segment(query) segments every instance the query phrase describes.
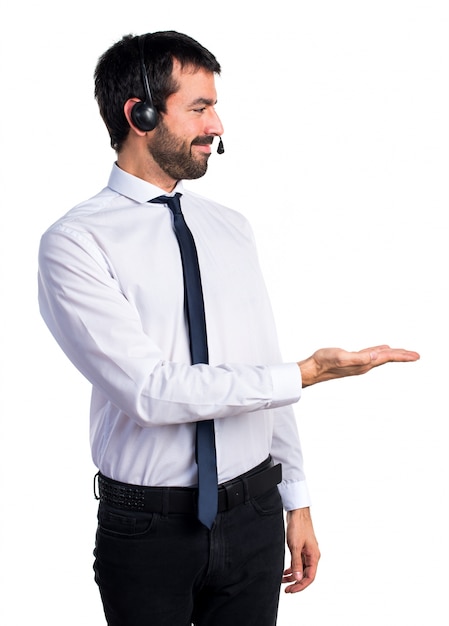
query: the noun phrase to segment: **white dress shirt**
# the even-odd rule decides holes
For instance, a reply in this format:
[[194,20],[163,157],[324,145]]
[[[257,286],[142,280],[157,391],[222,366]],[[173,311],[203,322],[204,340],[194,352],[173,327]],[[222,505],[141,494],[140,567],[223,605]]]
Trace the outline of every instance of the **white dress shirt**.
[[301,395],[301,376],[297,363],[282,363],[272,313],[259,265],[251,229],[246,219],[240,214],[188,190],[179,181],[174,192],[180,192],[183,213],[195,239],[202,276],[209,349],[209,365],[191,365],[185,315],[182,265],[170,209],[164,204],[150,204],[148,200],[164,194],[162,190],[113,166],[108,186],[94,197],[76,206],[43,234],[39,256],[39,297],[41,314],[60,347],[92,385],[91,420],[91,443],[93,462],[105,476],[127,483],[157,486],[195,486],[197,479],[194,452],[195,421],[215,418],[219,483],[229,480],[262,462],[269,454],[283,466],[283,480],[279,488],[286,510],[310,505],[293,407]]

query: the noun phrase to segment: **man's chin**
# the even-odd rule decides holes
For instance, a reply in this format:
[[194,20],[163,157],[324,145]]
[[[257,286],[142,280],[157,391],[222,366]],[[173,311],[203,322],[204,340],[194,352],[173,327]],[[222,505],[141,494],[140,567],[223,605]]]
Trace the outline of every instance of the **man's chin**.
[[195,172],[191,172],[190,175],[187,175],[183,177],[183,178],[187,180],[191,180],[198,179],[205,175],[207,171],[208,164],[206,163],[203,168],[199,169]]
[[195,166],[191,168],[190,176],[186,176],[185,178],[192,179],[196,179],[202,177],[207,171],[210,154],[203,154],[197,156],[199,157],[194,158]]

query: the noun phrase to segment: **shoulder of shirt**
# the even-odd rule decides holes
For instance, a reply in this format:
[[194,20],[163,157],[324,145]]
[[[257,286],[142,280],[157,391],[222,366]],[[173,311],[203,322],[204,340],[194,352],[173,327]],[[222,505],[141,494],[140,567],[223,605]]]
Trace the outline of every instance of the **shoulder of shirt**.
[[71,225],[76,226],[77,222],[80,226],[85,218],[109,209],[113,209],[116,200],[122,197],[119,193],[106,186],[98,193],[90,198],[79,203],[72,208],[47,228],[46,233],[59,230],[63,230]]

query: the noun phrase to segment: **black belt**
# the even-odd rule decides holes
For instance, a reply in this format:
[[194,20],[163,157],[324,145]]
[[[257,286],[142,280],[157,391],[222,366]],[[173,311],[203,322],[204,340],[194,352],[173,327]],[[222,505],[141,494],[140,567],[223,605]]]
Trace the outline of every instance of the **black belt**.
[[[159,513],[166,515],[170,513],[196,513],[197,488],[171,487],[150,487],[128,484],[113,480],[99,473],[95,476],[98,480],[98,494],[96,498],[112,507],[124,510]],[[219,485],[218,492],[218,512],[223,512],[243,503],[249,499],[260,496],[276,486],[282,479],[281,464],[272,465],[271,457],[255,468],[236,478]]]

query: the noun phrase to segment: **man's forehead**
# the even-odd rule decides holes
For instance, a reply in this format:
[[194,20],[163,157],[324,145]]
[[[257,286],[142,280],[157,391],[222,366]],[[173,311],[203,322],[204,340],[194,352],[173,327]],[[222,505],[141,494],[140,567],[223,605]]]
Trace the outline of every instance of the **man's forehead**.
[[201,67],[196,67],[191,64],[182,66],[177,60],[174,64],[172,75],[178,86],[178,89],[176,93],[188,96],[193,101],[208,105],[212,105],[216,104],[216,100],[215,77],[214,73]]

